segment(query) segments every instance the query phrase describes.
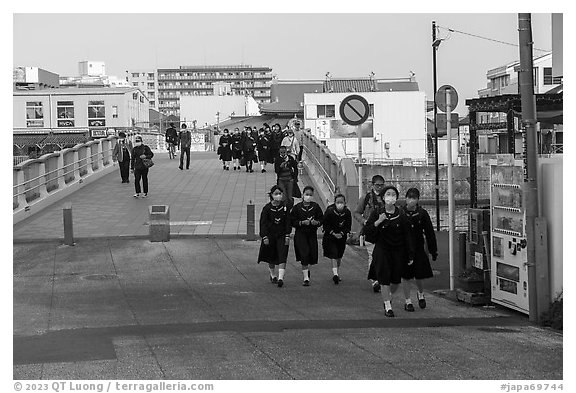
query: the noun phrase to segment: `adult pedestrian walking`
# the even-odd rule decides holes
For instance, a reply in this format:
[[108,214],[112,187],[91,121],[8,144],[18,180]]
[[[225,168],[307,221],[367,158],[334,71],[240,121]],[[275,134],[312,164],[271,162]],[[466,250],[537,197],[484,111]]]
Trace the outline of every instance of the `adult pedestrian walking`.
[[314,188],[310,186],[305,186],[303,192],[303,200],[294,206],[291,211],[291,222],[293,227],[295,227],[294,246],[296,261],[301,264],[303,276],[303,286],[310,286],[310,280],[309,267],[318,263],[318,252],[317,229],[322,225],[323,217],[323,212],[319,205],[313,200],[314,194]]
[[175,151],[178,144],[178,133],[175,127],[174,123],[169,123],[169,127],[166,131],[166,142],[168,146],[169,155],[169,159],[173,159],[176,155]]
[[[372,262],[369,273],[369,278],[377,280],[382,287],[381,293],[386,317],[395,317],[392,307],[392,299],[401,281],[402,273],[407,265],[412,265],[414,260],[414,248],[413,239],[410,233],[410,225],[406,216],[395,204],[399,194],[398,190],[393,186],[386,186],[383,191],[385,205],[384,210],[379,213],[376,209],[372,212],[365,226],[365,233],[373,235],[375,242]],[[404,307],[406,311],[413,311],[413,306],[407,302]]]
[[417,298],[419,307],[423,309],[427,306],[423,291],[423,280],[433,277],[433,273],[427,253],[424,246],[424,239],[426,239],[426,244],[433,261],[436,261],[438,255],[437,242],[433,226],[429,215],[427,211],[419,205],[420,191],[416,188],[410,188],[406,194],[406,205],[402,208],[410,225],[410,233],[412,237],[415,249],[414,264],[405,267],[402,276],[402,285],[407,307],[407,311],[414,311],[413,307],[407,305],[411,305],[410,288],[414,278],[417,288]]
[[275,172],[277,175],[277,185],[281,187],[288,204],[291,208],[294,204],[293,192],[294,186],[294,181],[297,171],[297,163],[294,158],[288,155],[285,146],[281,146],[279,150],[279,156],[275,160]]
[[234,170],[241,170],[241,165],[240,161],[242,158],[243,147],[243,143],[244,139],[238,128],[236,127],[232,136],[232,140],[231,145]]
[[264,128],[260,128],[259,133],[257,140],[257,144],[258,156],[260,164],[261,172],[264,173],[266,172],[266,166],[271,160],[271,156],[270,158],[271,153],[270,148],[271,139],[270,134],[265,132]]
[[[373,260],[373,252],[375,245],[375,239],[372,233],[366,233],[364,229],[365,229],[368,219],[373,211],[380,213],[384,210],[383,190],[385,186],[384,179],[381,175],[374,175],[372,178],[372,189],[359,201],[354,213],[354,217],[361,225],[360,235],[363,237],[368,256],[368,269],[369,271]],[[372,280],[372,287],[374,292],[380,292],[381,289],[378,280]]]
[[324,215],[323,222],[323,229],[324,233],[322,241],[323,256],[330,259],[332,263],[333,281],[336,286],[341,280],[339,270],[346,246],[346,241],[351,230],[352,218],[352,213],[346,206],[346,200],[344,194],[337,194],[334,199],[334,203],[328,206]]
[[131,141],[127,140],[125,132],[119,132],[119,138],[113,150],[112,158],[114,162],[118,162],[119,166],[122,183],[129,183],[130,164],[131,154],[133,147]]
[[[285,201],[282,188],[276,185],[271,188],[269,195],[271,201],[263,207],[260,217],[260,235],[262,240],[259,251],[258,259],[258,263],[263,262],[268,263],[269,269],[269,277],[270,281],[279,287],[283,287],[288,252],[290,240],[291,227],[290,222],[290,210]],[[276,274],[276,266],[278,266],[278,274]]]
[[300,150],[300,144],[294,133],[295,132],[291,129],[286,130],[286,135],[281,142],[281,146],[285,146],[287,149],[287,154],[291,155],[297,162]]
[[186,155],[186,168],[188,171],[190,164],[190,159],[191,137],[191,132],[187,128],[186,124],[182,122],[181,129],[179,136],[179,142],[181,154],[180,157],[180,161],[179,170],[183,170],[184,155]]
[[231,137],[227,128],[223,130],[223,135],[220,137],[219,142],[218,152],[220,159],[223,163],[223,170],[229,170],[230,163],[232,159],[231,142],[232,142]]
[[[152,158],[154,154],[148,146],[143,144],[142,140],[142,136],[138,135],[135,138],[134,146],[130,163],[131,163],[131,168],[134,174],[135,182],[135,193],[134,197],[136,198],[140,197],[145,198],[148,196],[149,187],[148,178],[149,168],[145,164],[143,160]],[[142,180],[143,194],[140,183],[140,178]]]

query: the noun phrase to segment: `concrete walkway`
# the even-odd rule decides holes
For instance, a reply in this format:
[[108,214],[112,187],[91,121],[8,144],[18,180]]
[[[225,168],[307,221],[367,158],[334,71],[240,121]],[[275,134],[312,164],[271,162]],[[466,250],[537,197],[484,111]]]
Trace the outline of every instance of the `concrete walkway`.
[[531,325],[525,316],[499,308],[474,308],[427,293],[428,308],[407,314],[402,308],[402,299],[396,298],[394,305],[397,318],[384,317],[380,296],[373,293],[366,279],[365,258],[354,248],[347,248],[341,273],[344,282],[337,286],[332,283],[329,262],[323,259],[312,269],[312,286],[302,288],[300,267],[295,264],[291,245],[285,285],[282,289],[269,283],[267,266],[255,264],[259,242],[220,238],[174,239],[167,243],[151,243],[144,239],[80,240],[75,247],[61,246],[59,242],[15,244],[13,258],[14,284],[14,379],[319,379],[459,379],[550,380],[563,378],[563,335]]
[[75,237],[100,237],[139,236],[148,234],[148,206],[155,204],[166,204],[170,206],[171,221],[176,224],[171,226],[171,234],[196,234],[233,235],[246,233],[247,204],[251,201],[255,204],[257,222],[262,206],[269,201],[267,193],[277,180],[272,165],[267,165],[267,173],[260,173],[259,164],[254,165],[255,173],[246,173],[244,169],[240,171],[224,171],[215,152],[192,152],[190,170],[178,170],[179,159],[169,160],[167,151],[154,154],[155,166],[149,170],[149,196],[145,199],[133,199],[134,190],[133,175],[130,175],[131,184],[122,184],[118,170],[87,186],[13,227],[14,240],[63,239],[62,208],[65,202],[71,202],[73,207],[73,225]]

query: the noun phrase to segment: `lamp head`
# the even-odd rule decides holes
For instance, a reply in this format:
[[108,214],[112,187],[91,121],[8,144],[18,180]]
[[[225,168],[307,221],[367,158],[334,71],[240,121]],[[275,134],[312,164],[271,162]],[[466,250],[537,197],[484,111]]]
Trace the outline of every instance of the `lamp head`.
[[438,48],[442,41],[442,39],[437,39],[433,42],[432,46],[435,48]]

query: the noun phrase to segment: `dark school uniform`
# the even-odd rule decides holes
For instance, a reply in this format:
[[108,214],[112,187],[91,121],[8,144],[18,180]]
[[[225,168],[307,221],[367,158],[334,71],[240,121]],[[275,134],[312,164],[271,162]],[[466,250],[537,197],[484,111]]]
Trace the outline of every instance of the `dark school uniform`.
[[[347,237],[351,230],[352,220],[351,212],[346,206],[341,212],[337,210],[335,204],[333,204],[328,206],[324,215],[323,224],[324,235],[322,240],[323,252],[324,257],[331,259],[342,259],[345,250]],[[339,239],[334,236],[335,233],[341,233],[343,236]]]
[[270,244],[266,246],[262,240],[258,257],[258,263],[263,262],[278,265],[282,263],[286,263],[288,252],[288,247],[285,243],[285,238],[290,235],[291,231],[290,214],[289,210],[285,203],[281,202],[277,207],[270,202],[263,207],[260,218],[260,235],[263,240],[267,238]]
[[395,213],[386,213],[387,219],[382,222],[377,228],[374,225],[378,218],[378,214],[375,210],[369,218],[365,227],[365,233],[373,235],[375,242],[375,247],[373,253],[373,260],[368,275],[368,279],[377,280],[381,285],[400,284],[403,270],[410,260],[414,260],[414,250],[413,239],[411,235],[408,220],[402,210],[395,206]]
[[232,156],[234,159],[240,159],[242,156],[244,138],[243,137],[240,133],[236,134],[233,134],[231,138],[231,142]]
[[270,145],[271,159],[273,161],[278,157],[279,153],[279,149],[283,138],[282,133],[281,131],[272,131],[271,134],[271,141]]
[[424,279],[433,277],[433,273],[428,256],[424,246],[424,239],[425,237],[428,250],[431,255],[437,255],[437,243],[435,234],[431,220],[427,211],[418,205],[414,211],[407,210],[405,206],[403,210],[408,220],[410,227],[410,233],[413,240],[415,254],[413,264],[405,267],[402,276],[405,279]]
[[220,137],[219,144],[219,148],[218,148],[220,159],[223,161],[231,161],[232,159],[231,142],[231,136],[225,134]]
[[[291,213],[291,224],[296,228],[294,238],[294,245],[296,260],[300,262],[304,265],[314,265],[318,263],[318,252],[317,229],[322,225],[323,217],[323,213],[321,207],[315,202],[310,202],[309,206],[304,206],[304,202],[300,202],[293,207]],[[302,225],[301,222],[309,219],[318,221],[318,225]]]
[[247,164],[250,161],[254,162],[258,162],[258,159],[256,155],[256,146],[257,144],[255,140],[252,136],[253,135],[247,134],[249,135],[246,135],[243,147],[243,153]]
[[270,136],[265,134],[257,136],[257,143],[258,157],[261,162],[270,163],[274,162],[271,156],[270,147]]

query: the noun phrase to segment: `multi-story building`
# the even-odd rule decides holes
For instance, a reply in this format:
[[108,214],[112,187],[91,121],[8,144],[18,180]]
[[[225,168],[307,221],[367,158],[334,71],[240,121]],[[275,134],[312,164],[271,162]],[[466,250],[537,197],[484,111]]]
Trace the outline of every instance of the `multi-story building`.
[[[231,95],[246,95],[251,96],[259,103],[265,103],[270,102],[270,87],[272,79],[272,68],[247,65],[213,65],[211,66],[182,66],[178,68],[160,69],[156,70],[157,80],[157,89],[154,90],[157,108],[166,115],[179,115],[180,104],[178,99],[182,96],[203,96],[214,95],[213,83],[225,82],[231,84]],[[129,72],[129,81],[141,83],[141,79],[134,79],[133,73]],[[152,91],[147,89],[147,93]]]
[[60,87],[129,87],[130,85],[125,79],[115,76],[106,75],[105,66],[105,62],[83,61],[78,63],[79,76],[59,76]]
[[37,67],[15,67],[13,70],[13,88],[16,90],[29,90],[34,89],[57,88],[59,87],[59,75]]
[[130,86],[138,88],[145,94],[148,99],[150,103],[150,107],[159,110],[158,101],[158,85],[157,81],[158,77],[156,70],[133,70],[131,71],[127,71],[127,80]]

